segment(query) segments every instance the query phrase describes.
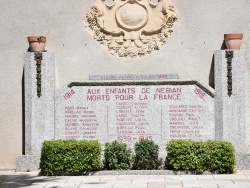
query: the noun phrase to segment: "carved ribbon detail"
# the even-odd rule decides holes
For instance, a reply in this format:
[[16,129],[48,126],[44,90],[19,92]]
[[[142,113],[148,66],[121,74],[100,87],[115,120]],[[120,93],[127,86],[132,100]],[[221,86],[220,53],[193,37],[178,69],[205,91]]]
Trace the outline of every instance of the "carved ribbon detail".
[[43,58],[42,53],[38,52],[35,53],[35,58],[34,58],[36,62],[36,66],[37,66],[36,68],[37,72],[36,76],[37,82],[37,95],[40,99],[41,95],[41,87],[42,83],[41,78],[41,66],[42,60]]
[[228,94],[230,98],[232,94],[232,60],[234,56],[234,52],[232,51],[226,51],[227,65],[227,73],[228,83],[227,81],[228,85]]
[[95,0],[91,8],[86,17],[87,25],[92,31],[93,37],[108,49],[113,55],[117,55],[121,57],[136,57],[148,54],[155,50],[158,50],[161,45],[166,43],[167,39],[173,31],[171,29],[178,19],[178,15],[174,5],[171,2],[171,0],[160,0],[155,4],[150,0],[114,0],[113,4],[109,5],[103,0]]

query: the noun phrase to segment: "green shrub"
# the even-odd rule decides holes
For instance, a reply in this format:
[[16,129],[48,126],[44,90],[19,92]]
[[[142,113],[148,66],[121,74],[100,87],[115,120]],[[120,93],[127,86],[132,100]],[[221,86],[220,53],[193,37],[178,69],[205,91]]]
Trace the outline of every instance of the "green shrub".
[[102,167],[101,154],[102,152],[100,144],[96,141],[91,141],[83,140],[79,141],[73,140],[54,140],[52,141],[45,141],[42,146],[40,166],[41,174],[46,175],[61,175],[78,174],[80,175],[88,173],[90,171],[97,170]]
[[153,141],[146,140],[142,140],[136,143],[134,148],[135,152],[133,167],[133,169],[138,170],[148,170],[159,169],[159,167],[161,164],[161,160],[158,159],[159,148],[160,147],[153,142]]
[[165,163],[165,169],[184,170],[189,170],[198,172],[211,171],[215,171],[219,173],[231,173],[234,171],[235,163],[235,152],[234,148],[231,143],[224,141],[214,141],[198,142],[187,140],[173,140],[167,143],[167,157]]
[[132,160],[131,154],[132,152],[130,148],[127,148],[127,145],[124,143],[120,143],[116,141],[113,141],[115,142],[105,144],[104,155],[104,161],[105,167],[109,170],[127,170],[131,168]]

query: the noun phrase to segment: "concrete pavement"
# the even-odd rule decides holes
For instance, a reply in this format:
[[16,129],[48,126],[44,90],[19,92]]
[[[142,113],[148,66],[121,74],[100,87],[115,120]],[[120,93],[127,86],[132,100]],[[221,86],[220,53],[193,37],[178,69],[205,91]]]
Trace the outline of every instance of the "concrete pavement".
[[109,188],[192,188],[250,188],[250,170],[245,170],[243,171],[237,171],[235,174],[223,175],[214,174],[210,175],[110,175],[88,176],[63,176],[53,177],[39,176],[39,172],[27,172],[23,173],[12,171],[0,171],[0,188],[14,188],[18,187],[25,188],[23,187],[42,188]]

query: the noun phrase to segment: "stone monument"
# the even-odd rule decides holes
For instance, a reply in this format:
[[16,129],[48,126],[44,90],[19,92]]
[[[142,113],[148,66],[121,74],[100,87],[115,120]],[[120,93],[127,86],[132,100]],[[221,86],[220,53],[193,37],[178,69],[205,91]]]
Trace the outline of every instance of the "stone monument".
[[[172,139],[213,140],[226,140],[232,142],[236,149],[237,159],[237,167],[242,169],[248,167],[249,157],[245,151],[246,137],[244,99],[244,52],[239,50],[232,51],[215,51],[215,90],[200,81],[172,79],[164,80],[135,80],[136,76],[125,75],[133,80],[112,80],[107,76],[108,80],[103,80],[104,76],[97,76],[98,80],[93,80],[85,82],[72,82],[58,89],[54,97],[54,59],[52,53],[26,53],[25,60],[25,155],[17,157],[17,171],[37,170],[41,145],[44,140],[59,139],[80,139],[97,140],[103,145],[114,140],[126,143],[131,147],[136,142],[142,139],[154,140],[160,147],[160,154],[162,158],[165,154],[165,144]],[[118,75],[111,78],[124,78]]]
[[77,82],[68,84],[56,92],[55,103],[56,112],[55,116],[56,120],[55,125],[55,139],[79,139],[98,140],[103,146],[107,142],[111,142],[115,140],[125,143],[132,148],[135,143],[142,139],[154,140],[161,148],[162,158],[165,152],[165,146],[168,141],[172,139],[183,139],[202,140],[215,139],[214,102],[214,92],[212,88],[196,81],[186,81],[174,80],[172,81],[134,81],[130,82],[126,81],[86,82]]
[[[90,81],[78,82],[71,82],[57,90],[54,96],[54,55],[48,52],[40,53],[34,53],[26,52],[25,58],[25,155],[17,157],[17,171],[30,171],[38,169],[41,146],[44,140],[61,139],[80,139],[97,140],[102,144],[116,140],[127,144],[131,147],[138,141],[144,139],[154,140],[160,147],[160,156],[164,158],[166,144],[169,140],[176,139],[209,140],[226,140],[232,142],[236,149],[237,159],[237,167],[242,169],[248,167],[250,157],[246,154],[244,80],[244,52],[240,50],[215,51],[215,90],[206,84],[196,80],[180,80],[178,74],[160,75],[100,75],[90,76]],[[160,45],[165,43],[173,30],[173,26],[178,20],[178,14],[171,0],[162,0],[154,3],[150,0],[116,0],[111,4],[104,3],[107,1],[95,0],[88,12],[86,18],[87,27],[94,38],[104,46],[114,55],[121,57],[140,57],[159,49]]]

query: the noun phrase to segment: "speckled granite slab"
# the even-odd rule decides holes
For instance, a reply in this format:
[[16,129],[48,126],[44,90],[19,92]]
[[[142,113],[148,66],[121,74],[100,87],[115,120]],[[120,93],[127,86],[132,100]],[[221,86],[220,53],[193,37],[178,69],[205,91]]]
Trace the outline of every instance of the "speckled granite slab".
[[160,154],[163,158],[166,154],[165,148],[168,141],[174,139],[183,139],[202,140],[215,139],[214,102],[214,92],[212,88],[201,82],[189,80],[172,80],[170,81],[113,81],[79,82],[71,83],[59,89],[56,93],[55,105],[56,109],[55,118],[55,139],[79,139],[98,140],[102,144],[116,140],[126,143],[128,146],[133,147],[134,143],[142,139],[154,140],[160,147]]
[[[221,50],[215,52],[215,108],[216,130],[216,139],[230,141],[235,147],[237,154],[237,164],[242,170],[249,160],[249,158],[246,154],[246,138],[245,115],[245,99],[244,76],[244,63],[245,63],[243,50],[233,50],[233,56],[231,66],[228,62],[229,60],[226,56],[227,50]],[[230,91],[230,87],[233,89]]]

